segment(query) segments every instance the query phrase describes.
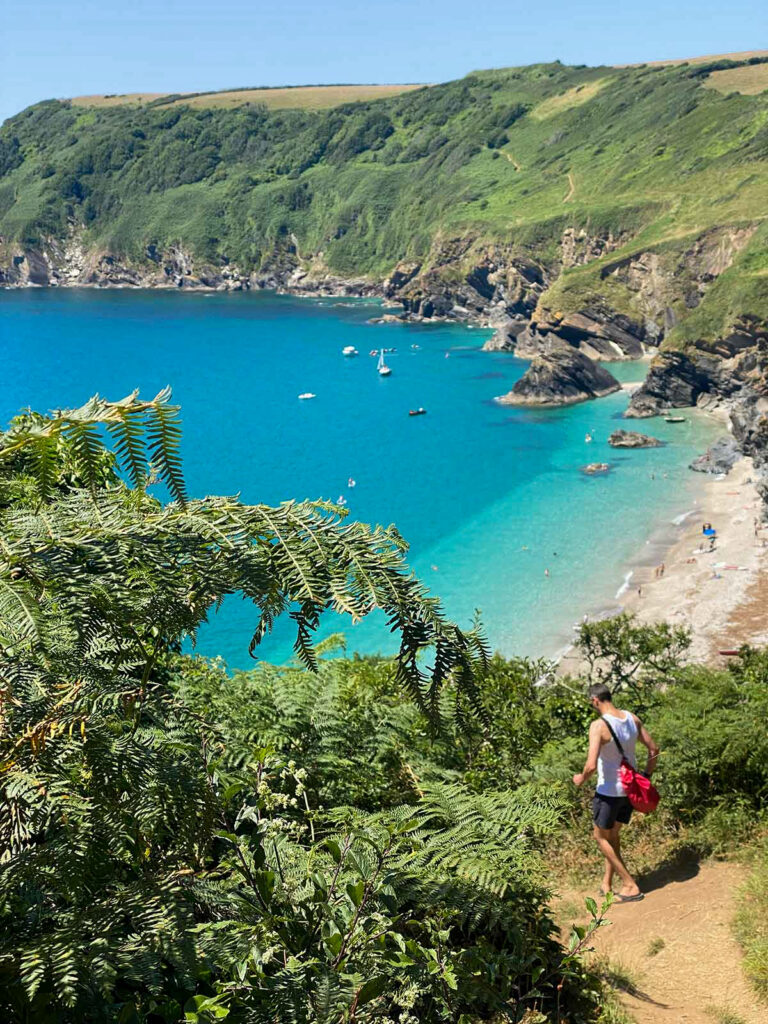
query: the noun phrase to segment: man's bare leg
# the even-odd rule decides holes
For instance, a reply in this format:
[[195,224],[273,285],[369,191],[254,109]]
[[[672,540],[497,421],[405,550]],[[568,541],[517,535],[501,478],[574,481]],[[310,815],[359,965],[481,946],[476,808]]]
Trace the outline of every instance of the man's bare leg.
[[620,854],[614,846],[614,842],[618,845],[618,832],[614,835],[615,826],[611,829],[602,829],[595,825],[593,834],[598,846],[606,861],[606,873],[603,882],[607,880],[610,871],[611,884],[614,872],[620,876],[623,884],[619,895],[628,896],[638,895],[640,891],[638,886],[626,867]]
[[[602,887],[602,891],[607,894],[612,888],[614,873],[614,869],[610,862],[606,859]],[[620,843],[620,837],[621,823],[617,822],[610,830],[609,840],[616,854],[621,858]]]

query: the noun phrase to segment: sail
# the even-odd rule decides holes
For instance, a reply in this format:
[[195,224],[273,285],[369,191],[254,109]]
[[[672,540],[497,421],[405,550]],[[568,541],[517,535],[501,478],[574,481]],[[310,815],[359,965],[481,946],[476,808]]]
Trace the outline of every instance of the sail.
[[380,371],[385,366],[384,353],[383,348],[380,352],[377,367]]

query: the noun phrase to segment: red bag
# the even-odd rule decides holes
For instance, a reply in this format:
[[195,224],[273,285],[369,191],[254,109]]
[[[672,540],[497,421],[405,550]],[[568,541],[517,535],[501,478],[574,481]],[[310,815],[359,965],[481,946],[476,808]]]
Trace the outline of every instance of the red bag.
[[621,784],[632,807],[640,813],[651,813],[657,808],[660,798],[660,794],[647,775],[633,767],[626,757],[622,747],[612,727],[605,717],[603,717],[621,757],[619,776]]

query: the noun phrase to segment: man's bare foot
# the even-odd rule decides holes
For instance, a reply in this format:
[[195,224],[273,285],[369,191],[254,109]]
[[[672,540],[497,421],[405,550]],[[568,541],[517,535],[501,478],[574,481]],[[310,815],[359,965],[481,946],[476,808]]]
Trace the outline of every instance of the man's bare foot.
[[641,892],[636,883],[623,885],[619,893],[620,896],[626,898],[632,898],[641,895]]

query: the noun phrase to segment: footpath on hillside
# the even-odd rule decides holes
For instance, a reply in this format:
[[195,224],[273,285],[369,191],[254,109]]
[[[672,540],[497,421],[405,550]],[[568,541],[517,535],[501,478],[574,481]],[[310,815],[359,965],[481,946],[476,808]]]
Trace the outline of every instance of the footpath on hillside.
[[[614,904],[606,916],[611,923],[600,929],[592,940],[598,956],[607,957],[611,965],[634,982],[620,997],[637,1024],[723,1024],[730,1020],[745,1024],[767,1024],[768,1008],[759,1005],[742,971],[742,954],[730,928],[736,909],[736,893],[746,876],[746,870],[738,864],[712,861],[648,875],[641,882],[646,898],[637,904]],[[596,893],[570,891],[562,896],[568,903]]]

